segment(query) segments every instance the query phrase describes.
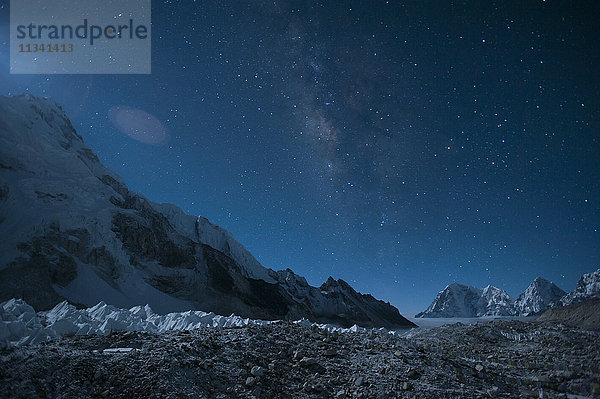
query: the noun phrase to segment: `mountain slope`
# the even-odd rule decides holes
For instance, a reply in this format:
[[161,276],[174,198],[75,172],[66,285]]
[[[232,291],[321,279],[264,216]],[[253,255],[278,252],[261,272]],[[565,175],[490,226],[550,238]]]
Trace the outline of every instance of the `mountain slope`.
[[22,298],[38,310],[49,309],[66,298],[73,303],[90,306],[103,301],[123,308],[147,303],[159,313],[182,310],[198,309],[262,319],[295,319],[303,317],[319,322],[335,322],[342,325],[382,326],[390,328],[412,326],[393,306],[356,292],[344,282],[331,279],[320,288],[312,287],[290,271],[277,272],[263,267],[231,234],[203,218],[187,215],[174,205],[154,203],[129,190],[121,178],[102,165],[96,156],[83,142],[60,107],[51,100],[24,95],[10,98],[0,98],[0,236],[0,301],[13,297]]
[[433,302],[425,311],[414,316],[418,318],[425,317],[444,318],[463,317],[467,318],[485,316],[507,316],[514,315],[514,302],[505,291],[489,285],[482,290],[475,287],[454,283],[449,285],[443,290],[439,292]]
[[600,330],[600,299],[591,299],[582,302],[570,304],[564,306],[554,307],[546,310],[536,321],[541,322],[546,322],[561,323],[570,326],[592,330]]
[[479,307],[478,303],[482,295],[482,291],[474,287],[454,283],[449,285],[443,290],[439,292],[433,302],[425,311],[414,316],[416,317],[476,317]]
[[576,289],[568,294],[553,283],[540,277],[536,278],[518,298],[514,301],[505,291],[488,285],[484,290],[455,283],[448,286],[438,294],[430,306],[423,312],[419,313],[414,317],[469,317],[492,316],[528,316],[540,313],[549,308],[554,308],[593,300],[600,299],[600,270],[583,275],[578,282]]
[[543,304],[548,307],[550,297],[547,291],[554,292],[550,288],[546,289],[543,283],[547,281],[539,278],[533,282],[525,293],[521,295],[517,301],[513,299],[503,290],[489,285],[482,290],[475,287],[454,283],[448,286],[438,294],[430,306],[423,312],[419,313],[414,317],[430,317],[439,318],[464,317],[469,318],[487,316],[509,316],[524,315],[520,310],[536,307],[541,310]]
[[581,302],[593,299],[600,299],[600,268],[594,272],[583,275],[578,282],[575,290],[569,293],[559,300],[559,304],[564,306],[565,305],[581,303]]
[[515,303],[515,307],[518,314],[526,316],[540,312],[548,308],[550,304],[556,301],[565,295],[567,293],[553,283],[538,276],[517,299]]
[[482,292],[481,298],[478,302],[478,309],[477,316],[511,316],[515,315],[514,305],[514,301],[504,290],[488,285]]

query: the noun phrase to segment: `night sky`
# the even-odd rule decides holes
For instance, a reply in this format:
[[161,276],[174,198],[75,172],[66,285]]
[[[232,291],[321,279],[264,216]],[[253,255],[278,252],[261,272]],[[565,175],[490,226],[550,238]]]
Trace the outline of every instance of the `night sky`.
[[[408,316],[424,309],[445,286],[453,281],[476,286],[496,285],[516,298],[536,276],[543,276],[570,292],[581,274],[600,268],[600,23],[599,2],[516,1],[510,2],[278,1],[152,1],[152,75],[9,75],[9,1],[1,0],[0,13],[0,95],[27,93],[55,98],[62,105],[80,134],[105,165],[123,177],[130,188],[157,202],[173,202],[188,213],[203,216],[233,233],[266,268],[289,268],[319,286],[329,275],[346,280],[356,289],[392,303]],[[126,133],[146,112],[157,119],[145,136]]]

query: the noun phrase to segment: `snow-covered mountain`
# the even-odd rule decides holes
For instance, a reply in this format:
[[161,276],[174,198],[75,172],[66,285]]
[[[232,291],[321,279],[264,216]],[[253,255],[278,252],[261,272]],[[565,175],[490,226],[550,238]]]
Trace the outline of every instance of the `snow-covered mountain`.
[[478,303],[478,311],[477,316],[511,316],[515,315],[514,300],[503,290],[489,285],[483,289],[481,297]]
[[482,290],[477,288],[456,283],[452,283],[443,290],[437,294],[435,299],[432,303],[425,311],[414,316],[417,317],[440,317],[444,318],[459,317],[504,316],[514,314],[514,302],[505,291],[492,286],[488,286]]
[[559,300],[559,304],[564,306],[565,305],[580,303],[587,300],[600,298],[600,269],[599,269],[591,273],[585,274],[580,278],[574,291],[569,293]]
[[546,309],[554,302],[564,296],[567,293],[553,283],[538,276],[519,297],[515,302],[515,308],[517,313],[521,315],[526,316],[540,312]]
[[430,306],[423,312],[419,313],[414,317],[469,317],[492,316],[527,316],[540,313],[551,307],[564,306],[594,299],[600,299],[600,268],[597,271],[583,275],[580,279],[575,290],[568,294],[553,283],[540,277],[536,278],[515,301],[504,291],[495,287],[489,286],[482,290],[477,288],[454,283],[448,286],[438,294]]
[[436,298],[432,303],[425,311],[418,314],[414,317],[472,317],[472,315],[477,313],[477,304],[481,297],[482,291],[474,287],[464,285],[456,283],[452,283],[443,290],[437,294]]
[[231,234],[202,217],[187,215],[174,205],[155,203],[130,190],[119,176],[103,166],[90,148],[86,147],[60,106],[51,100],[23,95],[10,98],[0,97],[0,248],[0,301],[12,298],[21,298],[38,310],[49,309],[66,299],[75,304],[91,306],[101,301],[124,308],[147,303],[159,313],[197,309],[260,319],[298,319],[303,317],[316,322],[350,325],[394,327],[413,326],[394,307],[370,296],[359,294],[343,281],[330,279],[319,288],[310,286],[290,270],[276,272],[261,265]]

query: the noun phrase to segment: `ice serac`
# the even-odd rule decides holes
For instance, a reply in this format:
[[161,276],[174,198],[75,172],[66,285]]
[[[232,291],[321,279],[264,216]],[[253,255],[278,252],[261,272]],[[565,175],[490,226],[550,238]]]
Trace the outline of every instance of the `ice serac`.
[[0,301],[20,297],[37,310],[50,309],[65,299],[74,304],[90,306],[102,301],[123,308],[147,304],[158,313],[196,309],[267,320],[306,318],[317,323],[335,320],[340,324],[399,328],[413,325],[392,306],[357,293],[342,281],[335,282],[344,288],[334,289],[334,283],[318,288],[309,286],[305,280],[288,271],[275,272],[262,266],[230,233],[201,217],[187,215],[175,205],[155,203],[130,190],[119,176],[102,165],[91,149],[86,147],[62,109],[52,100],[23,95],[9,98],[0,97],[0,244]]
[[523,293],[519,296],[515,302],[515,309],[518,314],[525,316],[539,313],[543,311],[566,294],[567,293],[553,283],[545,279],[538,277],[533,281]]
[[580,303],[589,300],[600,299],[600,269],[593,272],[585,274],[580,278],[574,291],[570,292],[559,300],[558,304],[563,306],[567,305]]

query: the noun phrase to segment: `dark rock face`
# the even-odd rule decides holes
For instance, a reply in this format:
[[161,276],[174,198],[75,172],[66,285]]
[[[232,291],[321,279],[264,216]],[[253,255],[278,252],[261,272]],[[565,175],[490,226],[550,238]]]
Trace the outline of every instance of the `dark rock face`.
[[20,297],[41,309],[50,308],[62,300],[60,296],[56,294],[52,286],[57,285],[63,287],[70,283],[77,276],[77,266],[75,257],[84,257],[86,253],[85,240],[89,238],[86,230],[79,229],[64,232],[52,229],[47,235],[35,237],[29,243],[22,243],[17,247],[24,255],[17,258],[0,271],[0,290],[2,298]]
[[145,260],[155,260],[161,265],[168,268],[185,268],[190,269],[195,266],[195,253],[193,244],[191,240],[187,240],[179,245],[172,240],[168,235],[168,230],[173,230],[167,221],[163,218],[152,216],[160,216],[155,213],[148,217],[123,213],[116,213],[113,217],[113,230],[116,234],[119,240],[123,243],[123,247],[134,256],[142,258]]
[[93,305],[102,300],[124,308],[147,303],[161,312],[193,308],[227,315],[234,313],[241,316],[262,319],[307,319],[318,322],[332,322],[346,326],[357,324],[362,326],[397,328],[413,326],[411,322],[403,318],[393,306],[356,292],[345,282],[331,279],[319,288],[309,286],[304,279],[288,271],[277,272],[264,268],[227,232],[203,218],[186,215],[177,208],[167,204],[156,204],[129,190],[120,178],[101,164],[97,156],[85,145],[62,110],[53,101],[27,96],[0,99],[0,204],[0,236],[10,238],[0,242],[0,301],[14,297],[22,298],[39,310],[48,309],[65,299],[86,305]]
[[324,315],[330,320],[322,320],[325,322],[341,324],[346,327],[349,327],[348,322],[353,321],[359,325],[369,327],[374,327],[388,323],[391,325],[407,326],[406,319],[391,305],[375,298],[369,294],[362,294],[358,293],[348,284],[344,281],[340,279],[336,281],[330,276],[327,281],[318,289],[322,292],[325,292],[325,297],[334,302],[338,313]]
[[83,260],[84,263],[93,266],[97,274],[105,281],[114,287],[114,281],[119,278],[119,271],[114,258],[105,246],[93,247],[85,256]]
[[12,264],[0,271],[0,291],[2,294],[2,300],[9,298],[21,298],[40,309],[50,309],[57,303],[61,302],[64,298],[57,294],[52,287],[58,280],[61,281],[65,276],[59,276],[55,273],[56,268],[47,263],[42,262],[38,263],[38,259],[34,258],[30,260],[21,260],[16,264]]
[[235,267],[234,262],[228,257],[222,253],[206,245],[202,246],[204,258],[207,268],[207,272],[209,280],[209,284],[216,290],[224,294],[228,294],[232,292],[234,287],[235,282],[233,278],[230,276],[229,271]]

